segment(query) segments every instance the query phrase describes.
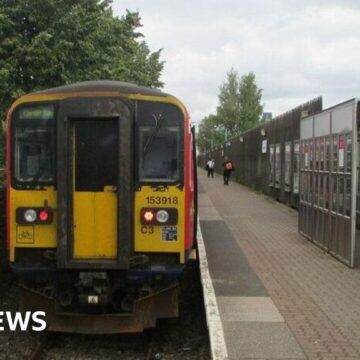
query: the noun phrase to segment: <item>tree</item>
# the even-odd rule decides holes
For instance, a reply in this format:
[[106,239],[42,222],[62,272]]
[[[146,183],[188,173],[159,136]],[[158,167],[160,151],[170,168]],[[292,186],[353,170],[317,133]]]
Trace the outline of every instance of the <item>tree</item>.
[[263,111],[263,105],[261,105],[262,89],[259,89],[256,84],[255,74],[251,72],[242,76],[239,87],[239,95],[240,109],[239,113],[240,125],[240,131],[244,131],[251,128],[255,127],[259,124],[261,115]]
[[224,129],[228,131],[230,137],[231,136],[237,133],[241,130],[240,127],[240,111],[239,88],[239,77],[237,72],[232,68],[227,74],[227,80],[220,87],[220,93],[218,96],[219,101],[219,105],[217,108],[217,113],[218,125],[223,127]]
[[0,96],[2,117],[12,101],[20,95],[37,90],[79,81],[101,79],[131,81],[143,85],[160,87],[164,84],[159,80],[164,64],[160,59],[161,50],[151,53],[145,41],[141,40],[142,34],[136,30],[141,26],[139,13],[127,11],[121,18],[114,17],[110,5],[112,1],[104,0],[0,0]]
[[120,18],[112,16],[111,0],[0,0],[0,125],[4,120],[7,109],[16,98],[26,93],[79,81],[102,79],[128,81],[147,86],[162,87],[163,83],[159,79],[165,63],[160,60],[161,50],[151,52],[138,29],[142,26],[139,12],[128,12]]
[[221,126],[228,131],[230,137],[231,137],[255,126],[260,122],[260,118],[264,107],[261,105],[262,89],[257,87],[255,75],[253,72],[246,74],[239,78],[238,73],[232,68],[227,75],[227,79],[220,88],[219,101],[219,105],[217,108],[217,113],[218,125]]
[[211,114],[201,120],[197,137],[198,148],[200,152],[207,152],[211,147],[224,142],[225,138],[230,138],[259,124],[263,108],[261,104],[262,90],[257,86],[254,72],[243,75],[240,79],[236,70],[232,69],[227,74],[227,79],[220,87],[220,92],[218,96],[219,100],[216,115]]
[[218,126],[218,120],[216,115],[211,114],[200,121],[198,132],[196,139],[197,141],[197,146],[200,152],[205,152],[209,151],[218,144],[224,142],[224,134],[222,130]]

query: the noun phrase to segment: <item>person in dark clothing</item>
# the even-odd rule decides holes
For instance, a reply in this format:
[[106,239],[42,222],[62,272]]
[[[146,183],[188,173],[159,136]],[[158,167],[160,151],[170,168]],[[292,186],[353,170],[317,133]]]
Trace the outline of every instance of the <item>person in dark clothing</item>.
[[229,185],[229,181],[232,171],[236,170],[235,169],[234,164],[227,158],[229,157],[224,157],[224,161],[222,164],[222,165],[224,168],[223,174],[224,180],[224,185]]

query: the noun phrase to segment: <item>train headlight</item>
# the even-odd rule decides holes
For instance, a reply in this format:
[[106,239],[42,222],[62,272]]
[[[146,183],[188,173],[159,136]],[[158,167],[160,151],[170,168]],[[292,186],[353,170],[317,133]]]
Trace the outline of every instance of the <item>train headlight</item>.
[[160,223],[166,223],[169,219],[169,213],[165,210],[159,210],[156,214],[156,220]]
[[33,209],[29,209],[24,212],[24,217],[25,221],[31,223],[35,221],[37,217],[37,214],[35,210]]

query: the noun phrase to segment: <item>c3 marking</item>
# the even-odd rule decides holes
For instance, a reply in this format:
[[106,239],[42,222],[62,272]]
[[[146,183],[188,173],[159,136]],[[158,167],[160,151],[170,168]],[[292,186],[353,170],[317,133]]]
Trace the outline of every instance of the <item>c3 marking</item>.
[[144,234],[153,234],[154,232],[154,227],[152,226],[141,226],[141,233]]

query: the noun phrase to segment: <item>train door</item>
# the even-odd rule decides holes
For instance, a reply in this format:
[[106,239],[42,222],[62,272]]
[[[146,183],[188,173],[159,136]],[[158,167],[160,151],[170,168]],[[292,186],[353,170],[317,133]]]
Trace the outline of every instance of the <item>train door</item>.
[[57,158],[58,232],[57,260],[60,268],[95,268],[127,269],[133,250],[133,123],[131,106],[120,98],[74,98],[63,100],[60,104],[57,125]]
[[73,164],[72,168],[73,174],[73,259],[82,259],[117,258],[117,215],[118,211],[117,204],[118,160],[118,119],[104,119],[80,119],[72,121],[73,148],[72,155]]

